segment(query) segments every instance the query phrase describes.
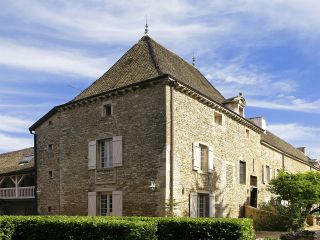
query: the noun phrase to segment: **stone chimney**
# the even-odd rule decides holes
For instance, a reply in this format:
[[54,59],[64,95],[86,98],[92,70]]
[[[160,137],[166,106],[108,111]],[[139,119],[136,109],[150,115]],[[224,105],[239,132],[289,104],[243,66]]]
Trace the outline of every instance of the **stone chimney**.
[[297,149],[304,153],[306,156],[307,154],[307,152],[306,147],[298,147]]
[[267,124],[265,119],[262,117],[255,117],[253,118],[252,118],[247,119],[264,130],[266,134],[267,127]]

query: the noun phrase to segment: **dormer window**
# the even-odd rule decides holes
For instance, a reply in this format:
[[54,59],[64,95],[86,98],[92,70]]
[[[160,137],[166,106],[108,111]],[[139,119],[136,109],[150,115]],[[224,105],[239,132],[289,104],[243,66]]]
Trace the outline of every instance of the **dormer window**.
[[241,106],[239,106],[239,115],[243,117],[244,117],[244,108]]

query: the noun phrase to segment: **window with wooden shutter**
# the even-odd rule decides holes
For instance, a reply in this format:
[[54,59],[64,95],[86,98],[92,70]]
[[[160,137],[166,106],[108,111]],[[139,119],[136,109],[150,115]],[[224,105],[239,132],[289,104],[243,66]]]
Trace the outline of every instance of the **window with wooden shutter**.
[[97,148],[96,145],[96,141],[90,141],[88,144],[88,169],[96,169],[96,152]]
[[96,192],[88,192],[88,215],[91,216],[96,216],[97,210],[97,205],[96,205],[97,203]]
[[113,145],[112,143],[113,149],[113,167],[118,167],[123,165],[123,147],[122,136],[117,136],[113,137]]
[[189,205],[190,217],[197,217],[198,215],[197,211],[198,209],[198,203],[197,199],[198,201],[197,193],[190,193],[190,203]]
[[198,170],[200,169],[201,155],[201,150],[199,144],[200,143],[194,142],[193,145],[193,170]]
[[99,160],[99,164],[100,168],[108,168],[113,167],[113,143],[112,139],[104,139],[98,141],[98,146]]
[[213,173],[214,171],[214,160],[213,147],[209,146],[208,149],[208,171],[209,173]]
[[112,216],[122,216],[123,214],[123,200],[122,191],[113,191],[112,194],[112,204],[113,202]]
[[226,188],[233,188],[234,186],[234,166],[230,164],[226,164],[225,166],[226,176],[225,174],[226,178]]

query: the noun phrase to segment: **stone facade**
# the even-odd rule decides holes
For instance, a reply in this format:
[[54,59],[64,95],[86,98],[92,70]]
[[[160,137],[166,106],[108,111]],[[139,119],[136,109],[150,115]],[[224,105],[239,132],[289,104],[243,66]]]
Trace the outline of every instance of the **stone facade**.
[[[86,90],[73,100],[52,110],[30,128],[36,135],[37,202],[39,214],[88,215],[104,214],[123,215],[165,216],[169,211],[178,216],[198,216],[202,214],[213,217],[243,217],[243,205],[248,204],[255,205],[270,200],[271,196],[266,187],[268,183],[277,173],[281,169],[291,172],[317,170],[307,162],[308,158],[296,149],[244,117],[241,109],[246,105],[242,94],[232,99],[225,99],[196,69],[149,38],[145,36],[131,49],[104,75]],[[112,167],[103,167],[101,160],[102,156],[109,161],[112,155]],[[274,140],[282,145],[268,145]],[[240,101],[241,110],[233,105]],[[138,69],[143,72],[137,74],[133,69]],[[180,74],[176,79],[172,74]]]
[[[166,176],[165,172],[166,154],[165,134],[166,130],[165,97],[165,85],[157,85],[152,87],[129,92],[122,96],[112,97],[106,100],[112,101],[113,115],[102,117],[101,112],[102,105],[106,99],[96,101],[59,112],[45,122],[36,130],[37,138],[37,148],[38,160],[37,164],[38,180],[38,187],[41,191],[38,195],[38,210],[42,214],[88,215],[88,192],[112,191],[119,190],[123,192],[123,215],[164,215],[165,207],[165,186]],[[114,136],[123,136],[123,166],[117,168],[88,170],[88,141],[107,138]],[[158,186],[157,192],[150,190],[149,186],[151,181],[155,181]],[[53,151],[48,151],[48,144],[53,144]],[[49,171],[53,171],[53,177],[49,178]],[[52,125],[48,125],[48,121],[52,121]]]

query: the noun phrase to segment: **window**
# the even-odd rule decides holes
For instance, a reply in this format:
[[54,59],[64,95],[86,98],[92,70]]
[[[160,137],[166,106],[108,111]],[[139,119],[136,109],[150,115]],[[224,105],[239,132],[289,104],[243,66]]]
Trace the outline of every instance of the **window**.
[[48,144],[48,146],[47,146],[49,151],[53,151],[53,144]]
[[200,170],[205,171],[203,172],[207,171],[208,167],[208,147],[204,145],[200,144],[201,158]]
[[239,183],[242,184],[246,184],[246,162],[242,161],[240,161],[239,170]]
[[53,171],[50,171],[48,172],[49,178],[53,178]]
[[48,208],[48,213],[51,213],[52,212],[52,208],[53,207],[49,206],[48,206],[47,210]]
[[209,194],[199,193],[198,196],[198,217],[209,217]]
[[100,215],[103,216],[111,216],[112,214],[112,204],[113,206],[112,199],[112,194],[108,193],[101,193],[100,196],[100,202],[99,200],[100,206]]
[[102,115],[104,116],[108,116],[112,115],[112,104],[110,103],[108,104],[104,104],[103,107],[103,111]]
[[98,141],[99,154],[100,166],[102,168],[108,168],[113,167],[112,147],[112,139],[104,139],[106,140],[102,140]]
[[266,174],[266,181],[269,182],[270,182],[271,178],[270,170],[270,166],[266,165],[266,170],[265,168]]
[[250,136],[250,131],[251,130],[247,129],[245,131],[245,136],[248,140]]
[[240,116],[244,116],[244,108],[240,106],[239,107],[239,114]]
[[215,112],[214,115],[214,119],[215,125],[222,126],[222,114],[221,114],[217,112]]
[[53,124],[53,123],[50,119],[48,122],[48,126],[52,126]]

